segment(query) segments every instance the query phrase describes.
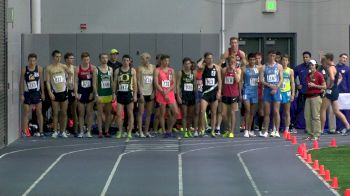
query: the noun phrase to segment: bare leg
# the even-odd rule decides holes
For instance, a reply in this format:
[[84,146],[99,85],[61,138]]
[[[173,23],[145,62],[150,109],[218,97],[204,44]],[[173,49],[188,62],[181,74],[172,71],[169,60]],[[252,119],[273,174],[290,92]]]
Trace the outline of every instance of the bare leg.
[[132,134],[131,133],[134,127],[134,116],[133,112],[134,106],[134,102],[129,103],[126,107],[127,107],[128,123],[128,134]]
[[149,101],[151,102],[146,102],[146,107],[145,111],[146,111],[145,127],[145,133],[148,134],[149,130],[151,116],[153,107],[153,101]]
[[103,103],[97,103],[97,114],[98,112],[97,118],[98,130],[101,135],[102,132],[103,122],[102,117],[104,105]]
[[145,103],[143,102],[139,102],[138,105],[138,110],[137,119],[138,129],[140,134],[143,134],[142,127],[143,121],[142,123],[142,118],[144,113],[144,109]]
[[[324,128],[326,120],[326,114],[327,108],[328,108],[330,104],[330,100],[326,98],[323,98],[322,101],[320,112],[321,127],[321,131],[324,131]],[[310,131],[312,130],[308,130],[306,131]]]
[[111,103],[106,103],[108,104],[104,104],[104,108],[102,109],[104,109],[105,119],[105,133],[109,133],[109,129],[111,121],[111,113],[112,107]]
[[211,123],[212,131],[216,130],[215,129],[216,122],[217,118],[217,112],[218,102],[217,100],[215,101],[210,104],[211,110]]
[[87,124],[87,131],[91,133],[91,129],[93,122],[94,112],[93,108],[94,106],[94,102],[91,102],[87,104],[86,109],[86,120],[85,120]]
[[279,132],[280,122],[280,112],[279,114],[280,106],[280,102],[273,102],[273,116],[274,120],[273,118],[274,126],[276,127],[276,131]]
[[63,132],[66,131],[67,121],[67,114],[68,100],[67,100],[63,102],[62,102],[58,105],[60,105],[60,128],[61,130],[59,131]]
[[284,105],[284,112],[285,116],[284,114],[285,118],[284,120],[285,124],[285,129],[283,130],[289,131],[289,127],[291,118],[290,117],[290,108],[291,104],[290,102],[285,104]]
[[339,118],[342,123],[343,123],[347,130],[348,128],[349,130],[350,126],[346,118],[343,113],[339,110],[339,105],[337,100],[335,101],[334,101],[330,104],[332,104],[332,107],[333,111],[337,118]]
[[59,104],[60,106],[59,102],[53,101],[52,102],[52,113],[53,123],[53,127],[54,131],[58,131],[58,122],[59,108]]
[[122,113],[124,110],[124,105],[120,104],[119,102],[118,104],[117,112],[117,116],[118,128],[120,133],[123,133],[123,124]]
[[188,124],[187,119],[187,111],[188,107],[185,105],[181,105],[182,117],[182,127],[184,131],[187,131],[187,122]]
[[205,117],[206,111],[208,104],[208,102],[203,99],[202,98],[200,105],[201,103],[200,108],[200,128],[201,132],[203,130],[205,130]]
[[39,128],[39,132],[42,133],[43,133],[43,122],[42,107],[42,103],[38,103],[40,104],[36,104],[36,112]]
[[30,111],[30,107],[31,109],[30,105],[26,104],[23,104],[23,130],[24,132],[27,128],[28,130],[29,119]]
[[264,101],[264,109],[265,107],[264,114],[264,128],[265,128],[264,132],[265,134],[268,130],[270,119],[270,102]]

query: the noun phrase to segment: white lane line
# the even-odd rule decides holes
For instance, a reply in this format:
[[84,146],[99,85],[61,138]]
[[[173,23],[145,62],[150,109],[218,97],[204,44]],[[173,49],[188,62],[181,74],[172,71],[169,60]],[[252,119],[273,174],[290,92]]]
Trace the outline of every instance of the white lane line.
[[103,149],[114,148],[119,147],[123,147],[126,145],[118,145],[116,146],[110,146],[100,147],[84,149],[73,151],[72,151],[65,153],[61,154],[44,172],[44,173],[41,174],[34,182],[22,195],[23,196],[27,196],[37,185],[55,166],[61,159],[67,155],[68,155],[79,152],[94,150]]
[[105,196],[107,191],[114,176],[117,171],[117,169],[121,160],[122,159],[124,155],[135,152],[139,152],[142,150],[136,150],[134,151],[126,152],[119,155],[117,161],[116,161],[110,174],[102,191],[100,195],[103,196]]
[[8,152],[1,155],[0,154],[0,159],[8,155],[17,153],[22,152],[37,150],[44,149],[57,148],[72,147],[76,146],[93,145],[102,144],[106,144],[121,143],[119,142],[98,142],[94,143],[88,143],[74,144],[66,145],[54,146],[50,146],[40,147],[30,148],[18,150]]
[[182,171],[183,173],[182,164],[182,154],[178,154],[178,178],[179,184],[178,188],[179,190],[179,194],[177,195],[182,196],[183,196],[183,176]]
[[242,151],[238,153],[237,154],[238,157],[240,162],[242,165],[248,178],[250,181],[253,188],[256,193],[257,196],[261,196],[261,193],[256,184],[250,172],[242,158],[241,155],[242,154],[253,151],[264,149],[270,148],[272,147],[263,147],[261,148],[250,149],[248,150]]
[[225,142],[207,142],[197,143],[183,144],[179,145],[182,146],[188,146],[199,145],[218,144],[233,143],[233,144],[236,143],[241,143],[258,142],[263,141],[276,142],[280,142],[285,140],[273,140],[261,139],[259,140],[239,140],[241,141],[233,140]]
[[323,178],[319,176],[317,172],[313,170],[311,166],[307,163],[299,156],[297,156],[300,160],[301,161],[308,167],[317,178],[321,180],[321,181],[333,194],[337,196],[341,196],[338,192],[331,187]]

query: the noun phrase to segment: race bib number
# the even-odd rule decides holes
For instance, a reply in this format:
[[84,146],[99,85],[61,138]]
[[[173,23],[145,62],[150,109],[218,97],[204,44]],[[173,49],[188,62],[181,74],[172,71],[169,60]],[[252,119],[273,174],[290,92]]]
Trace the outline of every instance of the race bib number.
[[170,80],[163,80],[162,83],[162,87],[169,88],[170,86]]
[[216,70],[212,70],[211,72],[211,76],[216,76]]
[[90,88],[91,86],[91,81],[89,80],[82,80],[81,82],[81,86],[84,88]]
[[27,84],[29,90],[37,89],[38,87],[37,81],[32,81],[28,83]]
[[257,86],[258,84],[258,79],[256,78],[250,78],[250,86]]
[[214,86],[215,84],[215,78],[206,78],[205,81],[205,85],[208,86]]
[[202,80],[197,80],[197,85],[199,93],[200,91],[201,93],[203,89],[203,85]]
[[282,83],[281,89],[285,89],[286,87],[286,82],[284,80]]
[[53,77],[54,83],[63,83],[64,81],[64,77],[61,75],[57,75],[59,76],[55,76]]
[[184,86],[184,91],[193,91],[193,84],[191,83],[185,83]]
[[273,74],[271,74],[267,76],[267,82],[277,82],[277,75]]
[[151,76],[144,76],[144,83],[147,84],[151,84],[153,81],[153,77]]
[[110,80],[102,80],[101,83],[101,88],[106,89],[106,88],[110,88]]
[[234,77],[230,76],[226,76],[228,77],[225,77],[225,79],[224,83],[227,84],[233,84],[234,82]]
[[126,92],[129,90],[129,84],[119,84],[119,91]]

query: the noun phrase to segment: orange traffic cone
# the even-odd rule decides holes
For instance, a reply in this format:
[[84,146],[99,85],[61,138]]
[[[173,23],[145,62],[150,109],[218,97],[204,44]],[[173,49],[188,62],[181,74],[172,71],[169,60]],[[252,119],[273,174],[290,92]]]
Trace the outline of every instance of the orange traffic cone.
[[287,137],[287,135],[289,132],[285,130],[283,134],[283,138],[286,139]]
[[307,151],[304,150],[303,153],[303,157],[301,157],[305,160],[307,160],[308,154],[307,156]]
[[291,140],[291,144],[297,144],[297,140],[296,136],[292,136]]
[[324,180],[328,182],[331,181],[330,172],[331,171],[327,170],[325,171]]
[[338,182],[338,178],[336,177],[334,177],[332,183],[331,187],[334,189],[339,189]]
[[302,156],[303,151],[302,146],[303,145],[299,145],[298,147],[297,154],[298,155]]
[[290,141],[292,136],[291,135],[289,132],[287,135],[287,139],[285,140]]
[[319,161],[318,160],[314,160],[313,169],[317,171],[318,169],[319,171]]
[[350,196],[350,189],[346,189],[344,193],[344,196]]
[[325,176],[325,172],[324,165],[320,165],[319,170],[319,175],[323,176],[324,174]]
[[311,154],[307,154],[307,163],[309,164],[313,163]]
[[313,144],[313,148],[314,150],[318,150],[319,149],[319,145],[317,140],[315,140]]
[[330,147],[337,147],[336,140],[335,138],[332,138],[331,143],[329,146]]
[[302,146],[303,150],[307,151],[306,143],[303,143]]

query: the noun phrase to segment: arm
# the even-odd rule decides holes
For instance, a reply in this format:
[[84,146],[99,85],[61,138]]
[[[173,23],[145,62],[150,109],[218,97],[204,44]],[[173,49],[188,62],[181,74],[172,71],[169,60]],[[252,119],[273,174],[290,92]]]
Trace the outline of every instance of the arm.
[[164,92],[162,88],[159,84],[157,79],[158,79],[159,72],[157,68],[154,73],[154,81],[153,79],[156,90],[160,91],[164,96]]
[[204,67],[203,61],[204,63],[204,58],[200,58],[202,59],[197,63],[197,67],[201,69]]
[[40,82],[41,96],[42,100],[45,100],[45,89],[44,84],[45,86],[43,76],[43,68],[40,66],[38,66],[39,74]]
[[136,70],[133,68],[132,67],[132,71],[133,87],[133,94],[134,102],[138,101],[137,100],[137,96],[138,88],[137,89],[138,85],[137,78]]
[[93,91],[97,98],[98,100],[98,90],[97,87],[98,86],[97,82],[98,84],[97,80],[98,82],[97,77],[98,71],[96,67],[93,71],[93,85],[92,83],[93,87]]
[[53,99],[54,101],[54,96],[51,89],[51,83],[50,85],[51,81],[51,74],[49,70],[50,70],[50,64],[47,68],[46,78],[46,82],[48,93],[52,101]]
[[78,75],[79,69],[78,65],[75,72],[74,83],[74,90],[75,96],[78,100],[78,84],[79,80]]
[[176,78],[176,74],[174,77],[174,69],[171,74],[172,74],[172,80],[174,81],[173,85],[171,85],[169,89],[166,91],[169,92],[175,89],[176,87],[176,80],[177,82]]
[[264,67],[261,67],[259,70],[259,77],[260,83],[269,87],[269,84],[267,83],[265,83],[264,78]]
[[246,68],[244,67],[242,67],[241,72],[241,79],[239,85],[239,91],[241,95],[241,93],[243,88],[244,82],[244,77]]
[[194,91],[196,94],[198,90],[196,78],[197,73],[196,69],[193,73],[194,78],[193,83]]
[[114,94],[117,92],[118,92],[118,80],[119,68],[115,70],[114,75],[114,79],[112,87],[113,88],[112,92],[113,90]]
[[[140,77],[142,76],[141,72],[141,68],[139,66],[136,70],[136,74],[137,82],[138,87],[141,87],[142,86],[141,83],[142,78]],[[141,88],[138,88],[138,94],[139,92],[140,96],[141,98],[143,96]]]
[[294,76],[294,72],[291,68],[290,76],[291,90],[291,101],[293,101],[295,94],[295,87]]
[[334,84],[335,77],[335,73],[336,71],[334,67],[330,67],[329,70],[329,76],[330,80],[329,81],[328,88],[332,88]]
[[248,64],[247,61],[246,57],[245,52],[241,51],[240,52],[242,58],[241,63],[242,61],[242,65],[247,65]]
[[21,68],[21,72],[20,81],[19,90],[21,97],[22,102],[24,102],[24,86],[25,84],[24,79],[24,75],[26,70],[25,69],[27,68],[23,67]]
[[283,82],[283,69],[282,65],[278,64],[279,72],[279,83],[277,84],[277,88],[279,88]]
[[241,69],[239,68],[237,69],[235,69],[236,74],[235,72],[235,78],[236,82],[240,83],[241,75]]
[[[176,87],[177,91],[177,99],[179,103],[180,105],[182,101],[181,99],[182,95],[181,87],[181,83],[179,82],[176,84],[177,89]],[[181,80],[182,74],[182,71],[179,71],[177,75],[177,81],[182,81]]]
[[[220,99],[222,90],[222,78],[221,74],[220,74],[218,74],[218,86],[217,99]],[[220,73],[221,70],[221,68],[219,66],[215,65],[214,65],[218,71]]]

